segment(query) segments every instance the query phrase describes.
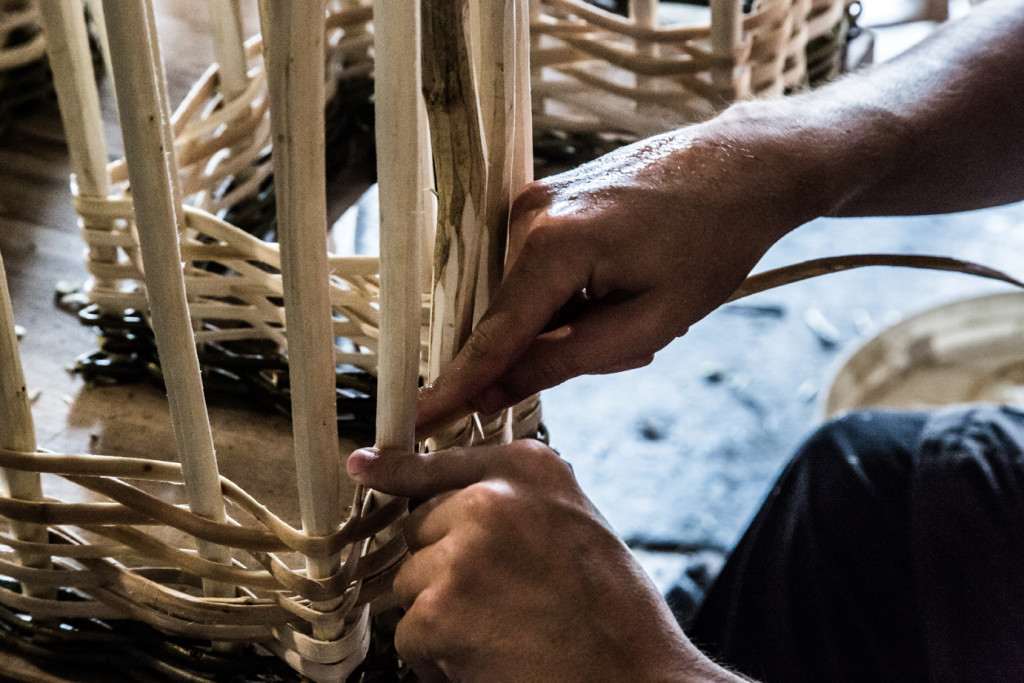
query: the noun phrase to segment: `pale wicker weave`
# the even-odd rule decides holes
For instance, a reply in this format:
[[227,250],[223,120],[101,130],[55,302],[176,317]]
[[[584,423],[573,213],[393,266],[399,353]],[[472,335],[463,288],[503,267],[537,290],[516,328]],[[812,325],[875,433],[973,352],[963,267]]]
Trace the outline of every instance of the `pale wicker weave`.
[[[41,13],[75,168],[75,203],[89,244],[90,294],[99,305],[151,312],[166,378],[180,463],[142,457],[55,454],[36,448],[5,288],[0,297],[0,375],[5,379],[0,451],[0,573],[23,583],[21,592],[0,589],[0,604],[36,618],[136,619],[169,634],[229,642],[260,642],[300,672],[316,680],[340,680],[364,658],[369,637],[370,602],[388,593],[390,578],[405,550],[400,533],[373,537],[402,517],[405,501],[382,501],[357,489],[346,517],[339,497],[339,462],[335,421],[317,420],[313,427],[299,426],[301,418],[334,409],[333,372],[335,361],[376,369],[376,358],[358,348],[374,349],[378,293],[376,259],[331,259],[329,280],[310,277],[318,271],[300,237],[299,247],[291,247],[293,276],[299,273],[300,287],[329,298],[333,312],[303,326],[328,333],[310,341],[329,351],[321,387],[292,387],[296,409],[296,463],[306,474],[298,477],[303,529],[292,527],[251,494],[218,474],[189,323],[195,321],[196,341],[265,337],[285,348],[283,301],[293,298],[289,320],[307,314],[289,292],[279,251],[211,215],[236,199],[233,195],[252,191],[269,172],[270,118],[260,41],[249,41],[241,90],[228,101],[226,81],[215,67],[195,87],[169,123],[152,7],[148,0],[118,3],[113,21],[107,21],[128,163],[107,164],[81,3],[74,0],[48,0]],[[356,1],[332,11],[324,24],[326,51],[316,54],[311,72],[332,85],[344,74],[366,73],[371,9]],[[44,499],[40,474],[49,473],[94,494],[86,500]],[[317,5],[267,3],[296,24]],[[306,131],[276,152],[286,161],[300,152]],[[359,345],[348,350],[333,347],[335,335]],[[195,267],[196,260],[221,264],[220,273]],[[235,190],[219,195],[212,190],[231,178]],[[173,128],[175,154],[163,155]],[[322,128],[323,102],[313,119]]]
[[[270,173],[270,127],[260,38],[248,40],[245,47],[248,74],[244,89],[228,102],[218,88],[218,68],[211,66],[171,117],[182,198],[186,206],[186,230],[181,237],[187,284],[198,342],[220,342],[244,339],[268,339],[285,349],[279,249],[215,217],[258,191]],[[110,194],[92,195],[75,186],[75,205],[84,222],[83,236],[89,247],[88,267],[95,280],[89,290],[90,301],[98,305],[101,313],[118,313],[130,309],[145,312],[148,308],[125,166],[123,159],[109,166]],[[372,305],[378,295],[376,258],[331,257],[335,337],[339,339],[337,362],[374,371],[378,312]],[[329,89],[344,87],[348,79],[369,75],[372,65],[367,52],[373,37],[367,30],[373,9],[364,3],[350,3],[346,9],[336,9],[328,14],[326,68]]]
[[742,13],[742,0],[711,0],[710,9],[683,25],[662,25],[659,20],[664,12],[659,0],[631,0],[628,18],[619,16],[578,0],[532,0],[534,129],[544,130],[625,134],[637,137],[658,133],[688,123],[708,118],[737,100],[778,94],[803,85],[807,76],[806,43],[831,32],[845,16],[848,0],[757,0],[748,14]]
[[[407,255],[413,288],[406,287],[406,312],[386,340],[401,332],[413,345],[377,356],[379,331],[393,309],[379,286],[378,258],[325,256],[322,122],[325,97],[349,78],[370,73],[371,6],[364,0],[320,4],[271,0],[263,4],[267,64],[259,38],[231,45],[240,23],[233,14],[219,16],[220,60],[245,55],[233,71],[212,66],[170,117],[151,0],[115,0],[104,7],[127,159],[108,163],[80,0],[48,0],[41,13],[75,174],[71,185],[87,245],[91,301],[110,311],[138,310],[152,322],[171,406],[178,463],[138,457],[53,453],[37,447],[20,364],[6,284],[0,297],[0,574],[20,582],[21,591],[0,584],[0,605],[36,619],[136,620],[169,634],[227,643],[260,643],[302,674],[319,681],[344,679],[367,653],[371,605],[387,599],[391,579],[406,549],[396,528],[406,504],[358,489],[348,507],[339,495],[343,467],[334,420],[334,366],[344,362],[381,375],[378,445],[411,448],[416,379],[426,371],[419,354],[426,341],[424,287],[414,270],[431,255]],[[300,529],[288,523],[264,502],[218,472],[196,359],[196,344],[244,339],[268,339],[290,358]],[[281,246],[264,242],[214,216],[260,185],[270,171],[270,140],[286,142],[273,148]],[[445,433],[438,445],[500,439],[537,431],[540,404],[534,398],[512,413],[466,421]],[[415,120],[412,149],[386,150],[415,162],[429,147],[414,60],[398,72]],[[381,197],[390,209],[412,195],[433,196],[414,175],[412,189],[381,177]],[[87,496],[71,499],[44,497],[40,476],[54,476]],[[407,0],[377,0],[405,30],[415,26]],[[494,203],[505,212],[516,184],[499,174]],[[390,54],[418,56],[414,41],[391,38]],[[451,306],[468,290],[461,270],[454,290],[437,289]],[[514,127],[489,124],[485,134],[512,138]],[[514,0],[521,34],[525,34],[526,2]],[[391,117],[377,128],[408,129],[413,123]],[[413,211],[433,230],[429,201]],[[404,239],[382,239],[383,261]],[[324,42],[309,38],[309,29],[322,23]],[[507,96],[499,79],[493,79],[494,92]],[[533,165],[520,159],[514,165],[523,173]],[[378,80],[378,101],[390,96]],[[525,62],[527,39],[518,54]]]
[[[20,367],[7,291],[0,292],[0,471],[5,486],[0,501],[0,573],[21,582],[21,592],[0,587],[0,604],[35,618],[135,620],[172,634],[223,642],[259,642],[315,681],[344,678],[366,654],[371,604],[385,595],[405,548],[395,528],[405,504],[357,491],[345,517],[339,495],[331,365],[348,364],[381,375],[381,395],[396,401],[392,387],[437,373],[481,312],[500,273],[501,234],[461,235],[445,249],[450,261],[438,263],[431,292],[416,279],[403,321],[414,349],[430,346],[430,364],[416,352],[401,379],[378,361],[382,324],[392,309],[382,305],[377,258],[328,256],[306,247],[321,240],[322,166],[303,176],[298,167],[317,158],[314,131],[323,119],[323,99],[372,70],[371,0],[332,0],[321,17],[315,4],[267,0],[262,11],[274,16],[266,45],[305,61],[288,76],[280,64],[269,88],[262,39],[242,40],[234,3],[218,3],[214,33],[218,58],[164,125],[167,97],[150,0],[106,2],[114,77],[117,84],[127,159],[108,164],[81,0],[46,0],[41,16],[75,172],[72,187],[88,250],[89,298],[105,313],[151,315],[171,403],[179,463],[136,457],[52,453],[37,447]],[[550,71],[580,86],[563,90],[580,106],[594,86],[633,98],[629,118],[650,104],[674,107],[686,118],[705,114],[727,100],[780,90],[802,79],[801,51],[813,10],[809,2],[767,1],[743,21],[743,36],[727,51],[708,52],[708,30],[642,28],[570,0],[514,1],[514,31],[501,2],[474,9],[477,35],[513,36],[515,48],[505,51],[500,40],[482,40],[473,53],[477,81],[495,89],[471,93],[467,48],[450,0],[431,3],[435,24],[428,43],[449,62],[430,60],[434,73],[461,73],[462,90],[436,97],[429,112],[433,134],[457,124],[464,114],[436,103],[460,101],[470,125],[457,150],[434,150],[442,201],[438,231],[448,239],[469,226],[501,225],[511,197],[530,176],[529,19],[534,27],[534,83],[540,108],[557,95]],[[292,526],[242,487],[219,474],[200,386],[194,342],[221,344],[254,339],[267,341],[290,358],[302,529]],[[378,135],[397,135],[417,121],[410,149],[383,145],[382,211],[431,215],[429,183],[402,168],[404,159],[423,158],[427,115],[403,94],[408,121],[378,111]],[[216,217],[258,191],[271,172],[271,139],[291,138],[275,155],[278,202],[282,247],[265,242]],[[500,440],[538,433],[541,406],[535,397],[513,411],[461,422],[437,437],[436,445]],[[419,88],[415,61],[398,64],[413,47],[408,0],[376,0],[389,19],[377,54],[390,54],[390,79]],[[401,411],[379,417],[378,444],[411,448],[407,401]],[[90,503],[43,497],[43,473],[88,491]],[[295,83],[311,74],[325,86],[318,108],[284,112],[306,95]],[[624,90],[602,73],[632,68],[641,82]],[[301,37],[323,20],[323,51],[316,55]],[[450,205],[452,182],[476,198],[464,207]],[[837,3],[826,3],[819,24],[834,23]],[[322,297],[330,313],[319,318],[309,302]],[[610,115],[584,127],[620,126]],[[286,336],[286,316],[303,334]],[[394,98],[378,81],[378,102]],[[450,88],[449,79],[432,80],[429,88]],[[434,333],[425,325],[431,299]],[[413,261],[430,263],[430,247]],[[545,125],[564,124],[544,113]],[[608,62],[592,71],[595,56]]]

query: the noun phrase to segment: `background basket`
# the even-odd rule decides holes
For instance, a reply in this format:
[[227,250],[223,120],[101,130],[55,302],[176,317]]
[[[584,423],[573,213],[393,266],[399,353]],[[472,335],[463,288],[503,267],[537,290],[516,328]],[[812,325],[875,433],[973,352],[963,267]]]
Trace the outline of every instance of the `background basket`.
[[0,134],[5,129],[21,107],[51,92],[45,56],[45,43],[38,20],[38,10],[35,0],[0,0]]
[[845,0],[711,0],[709,6],[652,0],[629,0],[624,16],[580,0],[538,0],[532,3],[532,58],[535,131],[619,134],[635,138],[662,132],[684,124],[709,118],[736,100],[779,94],[809,84],[808,45],[812,43],[815,75],[820,78],[836,72],[844,46],[841,30],[849,2]]

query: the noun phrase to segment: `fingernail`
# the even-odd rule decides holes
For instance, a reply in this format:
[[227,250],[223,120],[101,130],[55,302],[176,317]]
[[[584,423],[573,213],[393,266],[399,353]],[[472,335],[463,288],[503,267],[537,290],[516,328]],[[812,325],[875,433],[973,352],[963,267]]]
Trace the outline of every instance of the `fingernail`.
[[361,448],[352,452],[349,457],[347,463],[347,471],[349,475],[358,480],[360,476],[365,474],[367,470],[380,455],[380,451],[375,448]]

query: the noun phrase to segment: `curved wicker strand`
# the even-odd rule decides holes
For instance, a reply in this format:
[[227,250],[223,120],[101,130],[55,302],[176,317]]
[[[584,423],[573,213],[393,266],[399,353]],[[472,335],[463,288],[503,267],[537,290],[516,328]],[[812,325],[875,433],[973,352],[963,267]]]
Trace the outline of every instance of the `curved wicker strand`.
[[820,258],[756,274],[748,277],[729,298],[729,302],[771,289],[822,275],[858,268],[876,266],[903,267],[957,272],[1000,281],[1022,288],[1024,283],[1003,272],[975,263],[949,257],[916,255],[876,254],[863,254]]

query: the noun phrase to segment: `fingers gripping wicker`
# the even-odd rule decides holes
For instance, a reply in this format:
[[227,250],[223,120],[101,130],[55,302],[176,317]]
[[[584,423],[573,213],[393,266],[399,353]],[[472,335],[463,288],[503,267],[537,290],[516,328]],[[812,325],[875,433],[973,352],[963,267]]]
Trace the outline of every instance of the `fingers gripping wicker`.
[[842,20],[848,3],[844,0],[757,0],[745,14],[742,0],[711,0],[709,10],[694,8],[678,23],[664,25],[666,4],[655,0],[630,0],[628,17],[619,16],[578,0],[533,0],[531,24],[533,47],[534,126],[541,130],[623,133],[639,137],[661,132],[685,123],[706,119],[736,100],[779,93],[804,84],[807,74],[805,51],[808,41],[828,34]]
[[[340,680],[350,673],[366,653],[371,605],[385,597],[405,549],[396,528],[406,503],[360,490],[341,501],[342,460],[334,420],[334,368],[343,362],[379,372],[378,446],[408,449],[414,447],[413,419],[423,337],[431,337],[432,372],[448,361],[461,342],[442,321],[422,332],[424,285],[416,273],[435,233],[433,167],[438,168],[438,197],[450,197],[469,182],[480,203],[457,210],[446,204],[438,231],[462,246],[436,261],[434,321],[455,315],[478,319],[500,272],[502,233],[511,196],[529,177],[528,13],[523,2],[494,3],[471,19],[466,1],[429,3],[427,57],[455,60],[463,77],[451,107],[430,106],[431,129],[421,92],[418,13],[408,0],[378,0],[376,34],[379,174],[382,224],[380,273],[376,259],[340,258],[327,255],[323,149],[323,109],[339,68],[366,74],[368,2],[332,3],[329,13],[317,4],[267,0],[260,4],[263,41],[238,42],[238,17],[230,11],[216,18],[221,68],[211,69],[170,117],[152,9],[149,0],[107,2],[107,28],[126,158],[108,166],[80,3],[75,0],[51,0],[42,13],[75,174],[73,183],[94,282],[90,294],[99,306],[142,311],[154,328],[168,395],[178,460],[57,453],[37,448],[5,285],[0,293],[0,479],[0,573],[20,582],[21,591],[0,587],[0,604],[36,618],[138,620],[167,633],[224,642],[259,642],[313,680]],[[287,354],[290,370],[297,498],[302,524],[298,529],[219,470],[196,357],[196,341],[224,343],[250,335],[266,338]],[[262,242],[213,215],[265,179],[273,161],[280,246]],[[468,421],[437,438],[438,445],[505,438],[537,426],[540,406],[534,398],[515,412]],[[471,148],[430,160],[430,142],[460,116],[477,141]],[[43,475],[81,492],[85,495],[65,500],[41,485]],[[480,41],[470,50],[470,35],[506,36],[508,41]],[[494,170],[471,177],[470,168]]]
[[[333,339],[345,335],[361,346],[375,346],[378,290],[375,261],[328,259],[324,194],[323,167],[324,55],[366,53],[369,8],[356,2],[328,18],[315,3],[266,2],[262,9],[274,28],[267,41],[266,78],[258,41],[249,42],[231,100],[230,79],[211,69],[170,120],[150,3],[122,1],[107,9],[110,48],[127,159],[108,168],[79,2],[52,0],[43,11],[64,119],[72,149],[77,201],[96,282],[92,292],[98,304],[142,310],[150,317],[164,369],[179,462],[161,462],[142,457],[57,454],[37,449],[16,351],[9,301],[2,293],[0,359],[4,396],[0,458],[4,487],[0,513],[4,520],[0,572],[21,582],[23,591],[0,590],[0,603],[36,617],[134,619],[173,634],[223,641],[258,641],[317,681],[342,679],[366,654],[370,602],[387,593],[390,577],[404,551],[400,535],[373,536],[401,518],[404,502],[376,500],[358,489],[346,513],[339,484],[342,466],[334,419],[334,366],[341,361],[376,367],[375,356],[336,348]],[[233,339],[241,327],[278,343],[290,358],[300,529],[291,526],[238,485],[219,475],[199,374],[195,341]],[[283,142],[274,151],[281,246],[265,244],[211,215],[236,192],[255,185],[267,174],[270,135]],[[44,497],[39,475],[53,474],[91,494],[78,503]],[[220,194],[211,190],[229,179],[236,189]],[[198,261],[219,263],[217,271],[192,267]],[[309,28],[318,26],[320,40],[308,40]]]

